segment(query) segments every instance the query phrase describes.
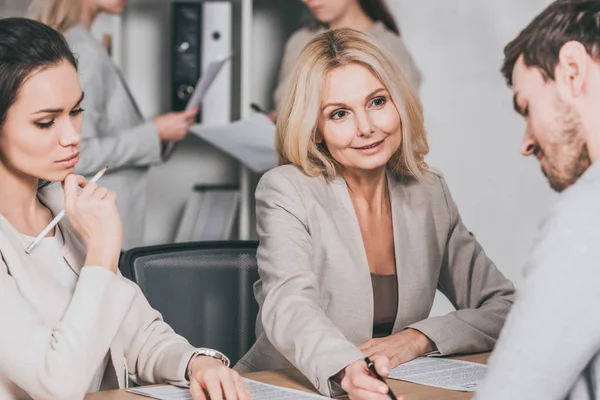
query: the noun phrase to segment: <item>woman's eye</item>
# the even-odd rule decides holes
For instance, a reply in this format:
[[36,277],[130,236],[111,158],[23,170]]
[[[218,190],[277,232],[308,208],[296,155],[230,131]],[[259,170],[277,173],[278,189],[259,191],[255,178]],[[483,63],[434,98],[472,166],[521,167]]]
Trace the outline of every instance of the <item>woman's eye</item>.
[[54,126],[55,121],[53,118],[51,121],[45,122],[36,122],[34,123],[37,127],[41,129],[45,129],[50,128],[53,124]]
[[70,113],[71,116],[76,116],[80,114],[85,110],[81,108],[77,108],[79,109],[72,110]]
[[372,105],[376,107],[380,107],[384,105],[386,103],[387,99],[384,97],[379,97],[375,99],[374,99],[372,103]]
[[338,120],[344,118],[346,115],[347,117],[347,112],[343,110],[333,112],[330,116],[330,118],[334,120]]

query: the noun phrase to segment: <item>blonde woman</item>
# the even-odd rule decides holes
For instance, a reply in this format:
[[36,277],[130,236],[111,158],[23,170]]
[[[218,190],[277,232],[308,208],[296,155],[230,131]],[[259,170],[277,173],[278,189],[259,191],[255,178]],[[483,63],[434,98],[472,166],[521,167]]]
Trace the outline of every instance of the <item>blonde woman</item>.
[[151,120],[145,120],[120,72],[114,65],[102,45],[96,41],[89,31],[96,17],[102,12],[113,14],[122,14],[127,0],[34,0],[30,9],[32,17],[50,26],[64,34],[71,48],[78,57],[81,84],[86,95],[82,104],[86,111],[82,131],[82,145],[76,172],[89,177],[108,164],[110,168],[103,180],[104,185],[118,194],[117,204],[124,221],[124,249],[143,245],[147,176],[149,167],[161,162],[165,142],[178,141],[184,138],[197,113],[197,109],[176,113],[168,113]]
[[[386,387],[369,375],[363,357],[373,357],[381,374],[386,376],[390,368],[427,353],[444,355],[492,350],[514,298],[514,287],[498,270],[463,223],[443,177],[429,170],[424,160],[428,148],[421,105],[410,84],[389,53],[376,45],[366,34],[344,28],[320,34],[305,47],[294,70],[292,83],[284,99],[277,127],[277,148],[282,165],[264,174],[256,191],[257,221],[260,244],[257,256],[261,278],[254,288],[260,311],[257,326],[257,341],[236,367],[239,372],[297,367],[323,395],[341,394],[338,384],[354,399],[386,399]],[[437,287],[449,298],[457,310],[445,316],[428,318]]]

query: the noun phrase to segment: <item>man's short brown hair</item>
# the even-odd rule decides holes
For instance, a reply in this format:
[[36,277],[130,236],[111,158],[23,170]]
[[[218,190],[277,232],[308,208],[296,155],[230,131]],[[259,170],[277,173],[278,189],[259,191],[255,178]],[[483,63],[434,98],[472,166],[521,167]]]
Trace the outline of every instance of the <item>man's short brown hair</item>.
[[522,54],[526,66],[539,68],[545,79],[554,80],[560,50],[564,44],[570,41],[576,41],[582,44],[593,59],[600,61],[600,0],[557,0],[551,4],[540,14],[512,41],[504,49],[505,59],[501,71],[505,78],[508,85],[512,86],[512,73],[518,59]]

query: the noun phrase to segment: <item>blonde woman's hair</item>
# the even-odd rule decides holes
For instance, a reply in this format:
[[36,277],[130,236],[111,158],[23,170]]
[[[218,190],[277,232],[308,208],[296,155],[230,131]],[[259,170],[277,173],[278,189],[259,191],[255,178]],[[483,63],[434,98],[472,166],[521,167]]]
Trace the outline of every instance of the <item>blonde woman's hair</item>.
[[292,75],[292,81],[288,88],[277,114],[276,145],[280,165],[293,164],[302,170],[306,175],[314,177],[323,175],[327,180],[332,180],[342,167],[329,153],[323,141],[319,141],[318,123],[323,97],[323,88],[327,74],[334,69],[351,64],[358,64],[368,69],[386,88],[400,116],[402,129],[402,141],[398,150],[388,162],[388,168],[397,175],[415,178],[420,181],[426,181],[425,173],[429,169],[423,157],[430,151],[424,126],[422,105],[414,90],[402,71],[387,51],[379,47],[368,35],[352,29],[339,29],[325,32],[312,39],[303,49]]
[[81,0],[33,0],[29,8],[29,16],[34,19],[39,21],[49,26],[62,33],[64,33],[70,28],[77,24],[81,15]]

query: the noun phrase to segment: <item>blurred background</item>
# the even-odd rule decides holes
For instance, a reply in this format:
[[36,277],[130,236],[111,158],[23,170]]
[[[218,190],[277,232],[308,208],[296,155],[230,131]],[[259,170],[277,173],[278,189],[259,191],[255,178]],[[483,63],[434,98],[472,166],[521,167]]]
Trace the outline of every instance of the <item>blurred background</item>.
[[[475,234],[487,253],[502,271],[519,286],[521,272],[538,226],[555,199],[534,159],[526,159],[518,153],[525,122],[512,111],[512,95],[499,72],[504,45],[541,10],[548,4],[549,0],[387,0],[398,22],[402,36],[423,75],[420,93],[424,106],[431,151],[428,163],[443,172],[467,227]],[[182,36],[188,34],[199,38],[202,57],[195,61],[203,65],[220,50],[230,48],[236,51],[233,60],[220,77],[219,89],[211,92],[206,101],[226,113],[223,119],[233,121],[251,115],[250,103],[257,103],[267,110],[273,109],[272,96],[286,39],[300,26],[300,15],[307,11],[300,0],[275,0],[187,1],[184,5],[198,8],[198,14],[181,14],[181,3],[168,0],[132,0],[123,15],[99,17],[93,28],[94,36],[110,43],[112,58],[121,69],[143,113],[150,117],[173,109],[180,83],[176,77],[178,68],[202,68],[177,59]],[[193,185],[232,185],[239,188],[241,194],[231,238],[255,238],[252,195],[260,174],[251,172],[229,155],[195,136],[189,135],[168,162],[151,170],[145,237],[146,244],[168,243],[173,241]],[[0,0],[1,16],[24,16],[29,2],[25,0]],[[438,298],[433,314],[445,312],[450,304]]]

